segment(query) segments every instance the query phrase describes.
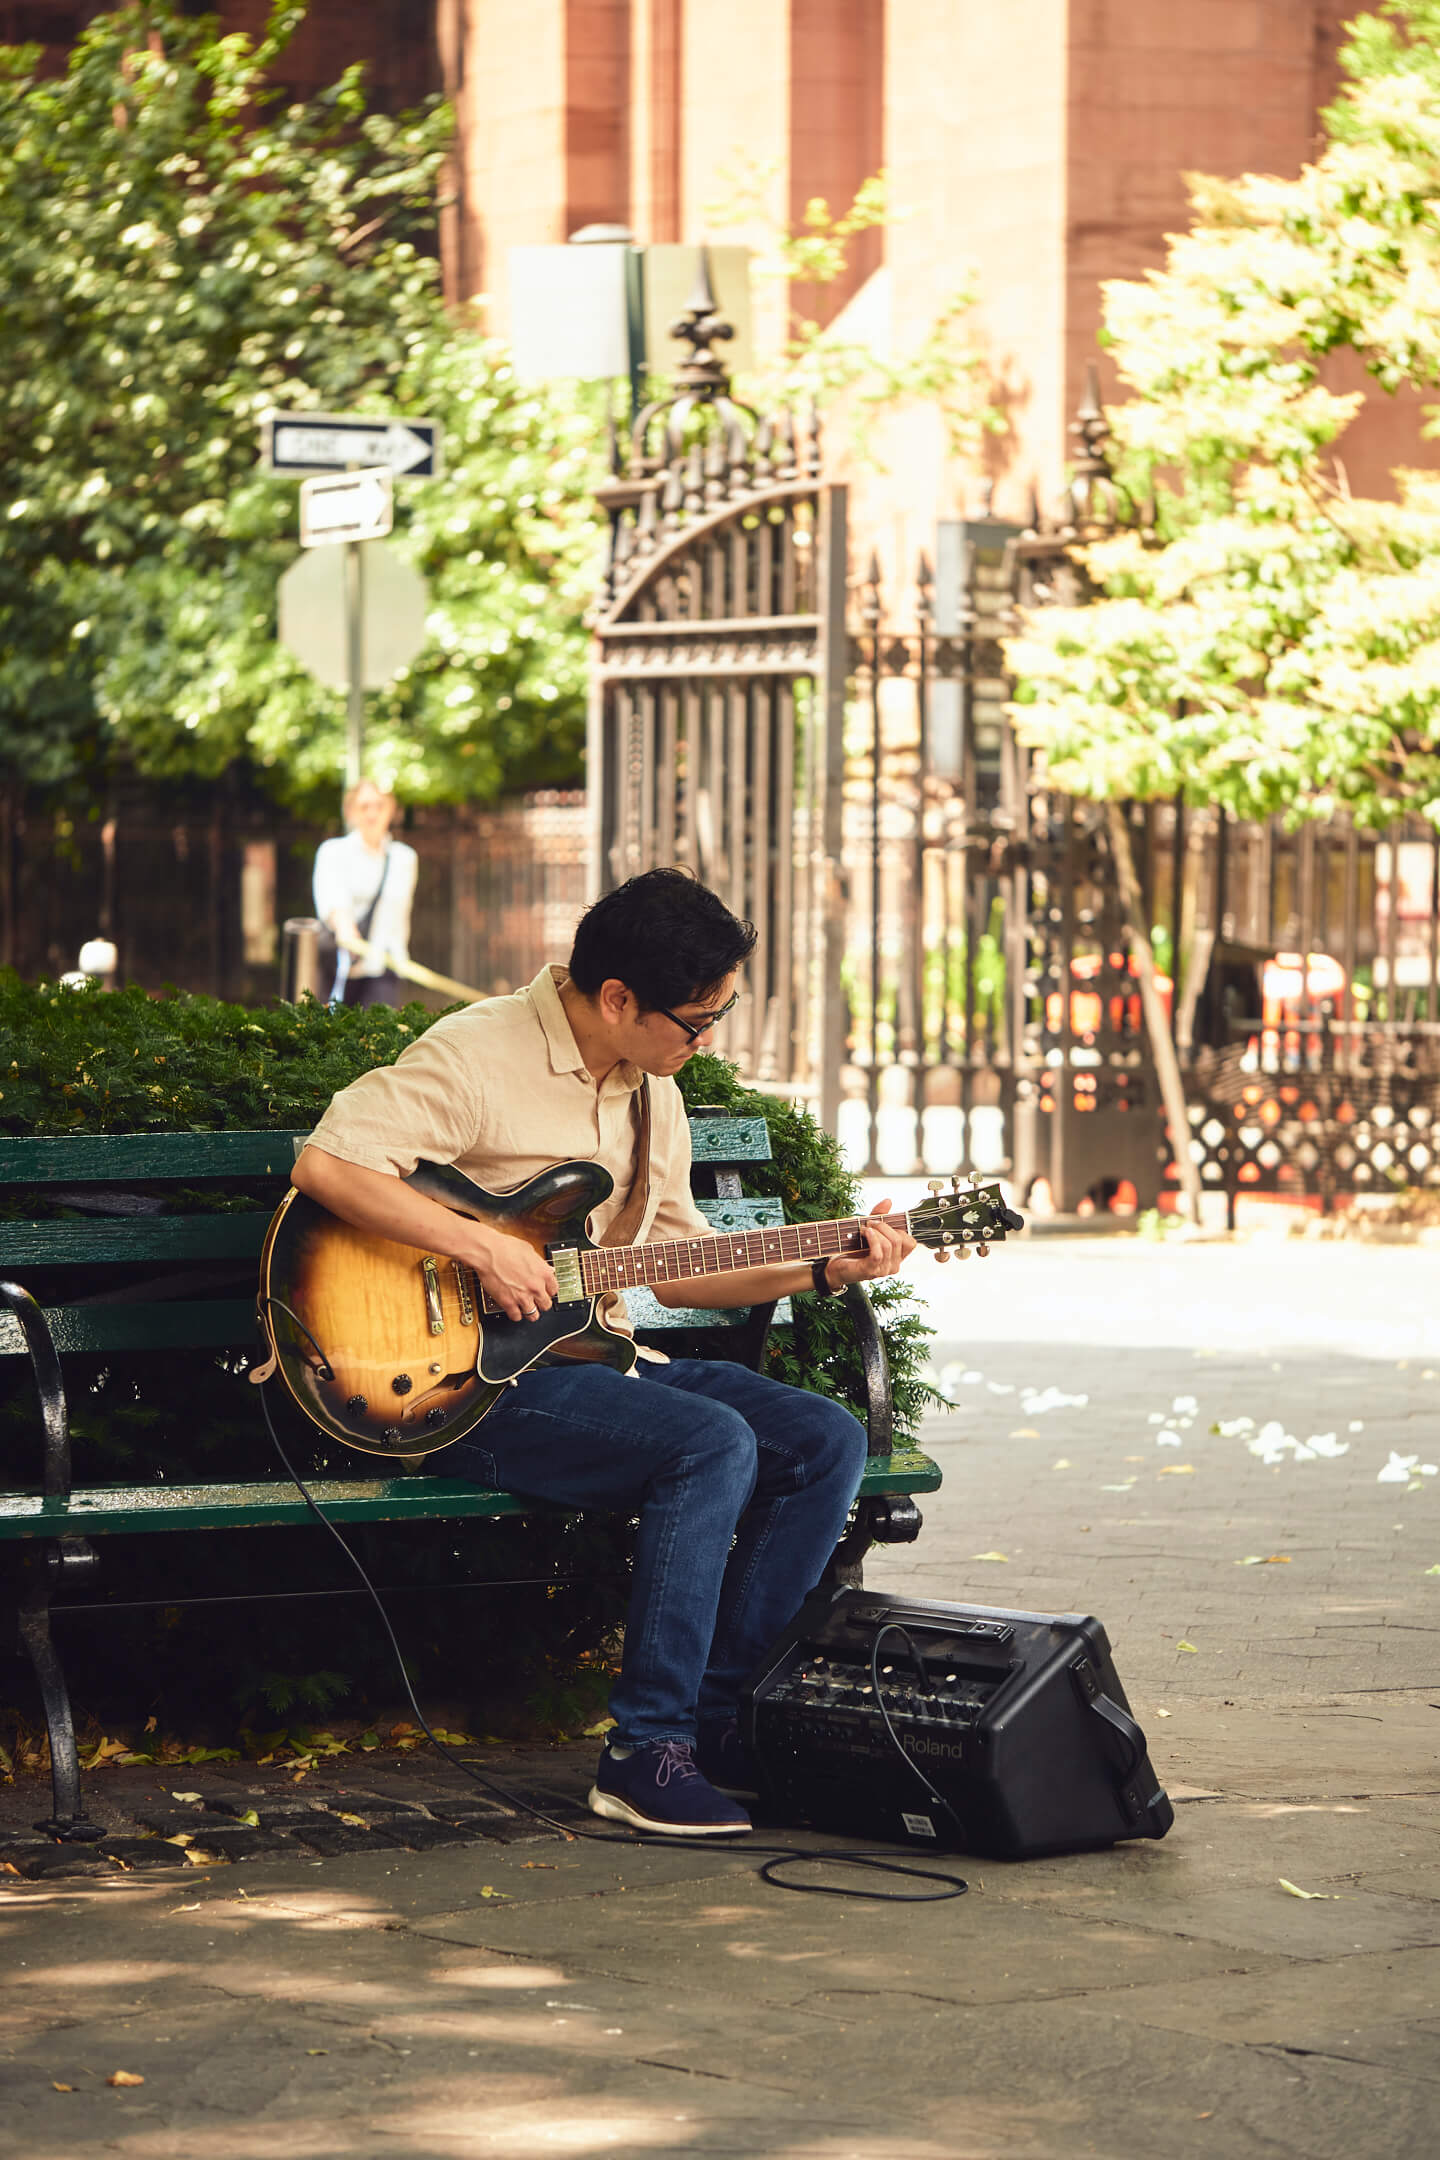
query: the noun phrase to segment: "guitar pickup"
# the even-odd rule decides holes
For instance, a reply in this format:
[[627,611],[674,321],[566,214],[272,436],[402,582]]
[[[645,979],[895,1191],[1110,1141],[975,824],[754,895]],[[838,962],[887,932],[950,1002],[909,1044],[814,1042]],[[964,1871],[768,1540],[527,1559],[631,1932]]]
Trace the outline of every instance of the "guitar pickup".
[[585,1296],[580,1253],[576,1248],[552,1248],[547,1252],[557,1280],[557,1300],[561,1303],[580,1302]]
[[444,1333],[445,1325],[437,1264],[433,1256],[424,1255],[421,1264],[429,1331],[433,1337]]

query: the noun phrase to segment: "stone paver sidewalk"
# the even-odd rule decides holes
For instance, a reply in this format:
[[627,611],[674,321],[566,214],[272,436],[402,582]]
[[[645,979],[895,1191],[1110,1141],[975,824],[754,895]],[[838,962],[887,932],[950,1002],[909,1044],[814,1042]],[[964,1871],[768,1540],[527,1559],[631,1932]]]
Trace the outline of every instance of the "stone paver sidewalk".
[[[745,1856],[581,1844],[476,1817],[468,1843],[406,1851],[382,1830],[422,1802],[435,1822],[469,1797],[445,1767],[338,1763],[304,1792],[383,1825],[375,1849],[329,1858],[291,1838],[245,1862],[60,1881],[7,1877],[0,1912],[12,1989],[4,2047],[0,2151],[53,2160],[90,2145],[136,2160],[303,2160],[619,2154],[719,2160],[1045,2160],[1151,2152],[1172,2160],[1428,2160],[1440,2146],[1440,1675],[1440,1476],[1378,1482],[1392,1454],[1440,1462],[1440,1265],[1433,1254],[1304,1249],[1288,1291],[1285,1249],[1019,1242],[979,1268],[916,1276],[934,1290],[936,1365],[962,1407],[927,1436],[947,1468],[920,1544],[878,1557],[868,1579],[911,1594],[1100,1615],[1178,1817],[1167,1841],[1015,1866],[963,1860],[967,1898],[909,1909],[771,1890]],[[502,1767],[573,1808],[592,1767],[591,1747],[535,1752]],[[249,1798],[263,1818],[284,1797],[277,1777],[237,1766],[169,1783]],[[151,1772],[95,1780],[96,1805],[135,1813],[166,1798]],[[1250,1450],[1269,1422],[1303,1446],[1334,1433],[1333,1451]],[[13,1790],[4,1816],[22,1822],[36,1795]]]

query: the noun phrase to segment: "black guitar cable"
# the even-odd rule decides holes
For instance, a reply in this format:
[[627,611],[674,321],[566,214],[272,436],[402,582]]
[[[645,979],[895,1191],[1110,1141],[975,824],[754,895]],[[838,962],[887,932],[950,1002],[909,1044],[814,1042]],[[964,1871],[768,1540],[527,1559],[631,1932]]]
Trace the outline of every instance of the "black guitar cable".
[[[964,1878],[862,1850],[797,1850],[792,1847],[757,1846],[747,1839],[742,1850],[749,1856],[767,1855],[758,1873],[771,1886],[793,1891],[883,1902],[941,1902],[964,1895],[970,1886]],[[338,1545],[375,1606],[391,1648],[404,1690],[417,1723],[434,1749],[489,1795],[567,1838],[634,1848],[639,1845],[732,1854],[742,1847],[645,1832],[615,1833],[579,1828],[551,1816],[481,1772],[436,1735],[417,1700],[395,1632],[381,1598],[357,1554],[317,1502],[293,1464],[277,1432],[270,1409],[266,1379],[258,1388],[269,1437],[286,1473],[312,1515]],[[937,1889],[903,1892],[861,1889],[845,1890],[831,1885],[788,1881],[773,1871],[799,1863],[842,1864],[944,1886]],[[887,1731],[906,1765],[915,1769],[900,1744],[881,1701]],[[879,1641],[889,1628],[879,1630],[872,1652],[873,1671]],[[935,1789],[917,1772],[932,1794]]]

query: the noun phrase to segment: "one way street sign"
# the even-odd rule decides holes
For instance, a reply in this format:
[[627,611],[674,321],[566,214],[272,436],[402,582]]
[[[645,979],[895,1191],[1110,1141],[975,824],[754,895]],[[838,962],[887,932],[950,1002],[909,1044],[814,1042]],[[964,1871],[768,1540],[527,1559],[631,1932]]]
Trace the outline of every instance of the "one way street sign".
[[325,414],[268,414],[261,421],[261,468],[278,473],[340,472],[353,467],[387,467],[396,476],[435,478],[442,472],[441,424],[434,419],[382,418]]

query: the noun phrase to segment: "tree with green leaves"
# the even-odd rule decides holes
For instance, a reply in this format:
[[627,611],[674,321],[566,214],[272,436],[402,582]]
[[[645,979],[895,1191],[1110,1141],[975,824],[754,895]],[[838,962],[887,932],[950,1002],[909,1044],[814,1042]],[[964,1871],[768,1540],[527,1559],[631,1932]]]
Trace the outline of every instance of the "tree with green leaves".
[[[1294,180],[1260,176],[1192,182],[1193,225],[1171,243],[1165,268],[1105,287],[1105,340],[1133,397],[1112,412],[1120,475],[1134,502],[1153,494],[1158,514],[1079,550],[1093,595],[1090,604],[1031,610],[1007,654],[1017,680],[1014,719],[1058,787],[1107,804],[1107,823],[1171,1131],[1186,1131],[1181,1079],[1155,987],[1153,962],[1121,802],[1160,797],[1221,806],[1239,816],[1329,819],[1341,810],[1367,826],[1410,812],[1440,821],[1440,476],[1412,470],[1396,474],[1396,500],[1359,500],[1348,487],[1341,440],[1364,398],[1329,386],[1327,361],[1353,353],[1382,391],[1435,386],[1440,365],[1440,0],[1390,0],[1352,26],[1341,95],[1325,115],[1325,148]],[[1199,1187],[1182,1158],[1195,1211]]]
[[1134,496],[1156,491],[1158,530],[1129,529],[1083,550],[1097,596],[1091,605],[1032,611],[1008,654],[1017,678],[1016,721],[1059,786],[1095,799],[1183,797],[1256,818],[1275,812],[1324,819],[1343,809],[1370,825],[1411,810],[1440,822],[1440,476],[1402,471],[1395,501],[1357,499],[1346,482],[1342,438],[1363,397],[1328,386],[1327,360],[1354,353],[1381,391],[1435,386],[1440,369],[1440,3],[1394,0],[1352,27],[1341,94],[1325,116],[1325,148],[1297,177],[1194,181],[1192,228],[1172,242],[1164,269],[1105,287],[1105,338],[1133,397],[1111,413],[1123,478]]
[[432,582],[431,639],[415,667],[371,704],[371,757],[409,800],[487,799],[506,787],[574,778],[583,737],[583,606],[591,584],[590,420],[581,407],[520,388],[496,347],[443,309],[435,253],[436,190],[451,123],[439,104],[397,119],[368,110],[359,69],[305,104],[287,102],[268,78],[304,8],[276,0],[262,38],[235,37],[163,0],[137,0],[89,23],[59,80],[39,76],[36,48],[0,48],[0,611],[0,771],[31,785],[57,781],[118,751],[147,774],[213,773],[248,757],[282,796],[328,799],[342,764],[343,698],[318,686],[275,642],[275,585],[296,552],[296,483],[257,472],[258,425],[266,409],[436,414],[447,428],[447,477],[440,486],[401,482],[397,542]]

